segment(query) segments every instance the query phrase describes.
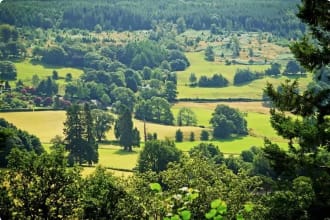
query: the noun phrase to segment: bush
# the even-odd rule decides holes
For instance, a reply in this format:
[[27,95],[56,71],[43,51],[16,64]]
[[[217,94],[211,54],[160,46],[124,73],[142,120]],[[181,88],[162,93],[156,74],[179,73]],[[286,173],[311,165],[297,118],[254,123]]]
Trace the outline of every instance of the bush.
[[248,69],[238,69],[235,74],[234,79],[234,85],[237,85],[245,83],[250,82],[258,78],[258,74],[254,73]]
[[191,132],[190,134],[189,141],[193,142],[194,140],[195,142],[195,136],[194,132]]
[[224,87],[228,86],[229,81],[224,77],[223,78],[222,74],[214,74],[211,79],[206,76],[201,76],[198,82],[198,86],[201,87]]
[[226,138],[230,136],[230,134],[246,135],[248,133],[247,130],[247,123],[240,112],[235,109],[228,107],[230,106],[222,105],[218,105],[215,110],[215,111],[212,115],[211,121],[210,122],[213,126],[213,136],[216,138]]
[[280,70],[281,66],[281,65],[277,63],[274,63],[270,65],[272,66],[264,72],[266,73],[264,74],[269,75],[274,75],[276,76],[281,74]]
[[202,130],[200,138],[201,141],[208,141],[209,139],[209,132],[205,130]]
[[175,137],[175,141],[178,142],[182,142],[183,140],[183,133],[179,128],[176,132]]
[[141,152],[139,157],[138,162],[137,168],[139,172],[146,172],[152,170],[150,171],[158,172],[162,171],[166,169],[169,162],[172,162],[179,161],[181,155],[181,151],[178,150],[173,142],[168,140],[162,141],[157,140],[153,140],[151,141],[147,141],[145,145],[145,146]]

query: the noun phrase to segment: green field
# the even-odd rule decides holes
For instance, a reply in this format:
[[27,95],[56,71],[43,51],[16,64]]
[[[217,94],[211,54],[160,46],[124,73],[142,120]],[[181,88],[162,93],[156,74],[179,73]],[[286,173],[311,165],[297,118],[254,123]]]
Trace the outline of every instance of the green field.
[[[219,146],[222,152],[229,154],[239,154],[242,150],[250,148],[252,146],[263,146],[263,139],[266,137],[277,143],[282,147],[286,147],[286,141],[276,135],[269,122],[269,118],[268,109],[262,106],[262,102],[246,103],[225,103],[232,107],[237,108],[244,112],[247,112],[247,118],[250,135],[243,137],[238,137],[230,139],[211,141],[214,144]],[[64,121],[66,116],[64,111],[41,111],[39,112],[26,112],[0,113],[0,117],[4,118],[15,125],[19,128],[39,137],[48,151],[50,146],[49,141],[56,135],[63,135]],[[215,106],[220,103],[198,103],[180,102],[173,106],[173,112],[177,112],[183,106],[191,108],[197,116],[199,125],[205,126],[207,128],[193,127],[186,127],[168,126],[150,123],[147,123],[147,131],[151,133],[156,132],[159,139],[169,138],[174,140],[175,132],[179,127],[183,131],[186,142],[181,143],[177,143],[177,147],[183,151],[187,151],[192,147],[200,143],[199,138],[201,130],[206,129],[212,131],[208,123]],[[125,169],[131,169],[135,167],[139,152],[142,148],[134,148],[134,152],[130,153],[124,152],[118,146],[104,145],[100,145],[99,154],[99,164],[106,167]],[[143,135],[143,122],[134,120],[134,124],[140,130],[141,138]],[[192,142],[187,141],[189,137],[190,132],[194,132],[196,141]],[[107,139],[114,140],[114,135],[112,129],[107,135]],[[84,172],[87,175],[91,169],[87,168]],[[122,172],[116,171],[116,175],[122,175]],[[124,175],[129,175],[129,173],[124,173]]]
[[[187,107],[191,109],[195,113],[198,120],[198,125],[208,127],[212,126],[209,123],[215,108],[219,104],[225,104],[238,109],[242,112],[247,113],[246,118],[249,132],[251,137],[255,137],[263,139],[265,137],[276,142],[283,142],[284,140],[276,134],[275,130],[271,126],[270,121],[269,108],[263,107],[261,102],[250,102],[226,103],[222,102],[206,103],[180,102],[173,106],[172,111],[176,117],[178,113],[179,109],[183,107]],[[254,109],[251,108],[255,105]]]
[[99,145],[99,165],[105,166],[106,167],[126,169],[133,169],[136,165],[139,153],[141,148],[135,148],[134,147],[133,152],[125,152],[118,146],[101,145],[103,144]]
[[[250,83],[239,86],[235,86],[232,84],[235,73],[237,69],[244,69],[248,68],[253,71],[263,71],[269,68],[269,65],[226,65],[221,62],[209,62],[204,60],[204,52],[188,52],[186,55],[191,65],[186,70],[177,73],[178,81],[178,98],[204,99],[229,98],[238,98],[261,99],[263,91],[267,82],[277,85],[290,78],[283,76],[279,78],[270,77],[266,77],[262,79],[256,80]],[[189,77],[191,73],[195,73],[196,77],[198,78],[203,75],[209,76],[209,77],[216,73],[219,73],[229,80],[230,84],[228,87],[222,88],[209,88],[189,87]],[[301,87],[305,88],[311,80],[311,76],[306,78],[302,78],[299,80]]]
[[[221,151],[222,152],[226,155],[231,154],[237,155],[241,153],[241,151],[246,150],[253,146],[262,147],[264,146],[264,140],[260,138],[248,136],[244,137],[237,137],[232,139],[208,141],[207,143],[211,143],[219,147]],[[194,146],[198,145],[202,141],[197,141],[193,142],[188,142],[176,143],[176,145],[180,150],[184,151],[188,151]],[[277,143],[280,147],[284,149],[288,147],[286,142],[277,142]]]
[[65,80],[64,80],[67,73],[71,73],[73,78],[74,79],[78,79],[79,77],[83,72],[84,71],[76,68],[61,67],[57,67],[45,66],[38,64],[34,64],[29,61],[29,60],[25,60],[21,62],[16,62],[15,64],[17,71],[17,80],[21,80],[25,83],[23,84],[31,85],[32,81],[32,76],[36,74],[37,75],[39,76],[40,80],[43,79],[47,78],[48,76],[52,76],[53,71],[55,70],[58,72],[59,80],[55,81],[60,85],[60,93],[64,94],[64,88]]

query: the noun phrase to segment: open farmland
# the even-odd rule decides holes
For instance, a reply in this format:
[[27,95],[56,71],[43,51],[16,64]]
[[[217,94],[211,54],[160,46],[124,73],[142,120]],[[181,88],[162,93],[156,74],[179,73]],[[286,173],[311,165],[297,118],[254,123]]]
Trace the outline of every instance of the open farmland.
[[[221,62],[209,62],[205,61],[203,52],[188,52],[186,55],[191,65],[184,71],[178,72],[177,76],[178,78],[178,98],[181,99],[185,98],[192,99],[217,99],[221,98],[226,99],[233,98],[262,99],[263,90],[267,82],[271,83],[275,86],[279,85],[286,80],[295,78],[283,76],[279,77],[266,77],[262,79],[255,80],[251,82],[237,86],[233,86],[233,79],[237,69],[246,69],[248,68],[252,71],[263,71],[269,68],[269,65],[226,65]],[[209,77],[216,73],[219,73],[229,80],[229,86],[222,88],[211,88],[189,87],[189,75],[194,72],[197,78],[204,75]],[[308,77],[299,79],[299,83],[302,88],[306,88],[311,80],[311,75],[308,75]]]

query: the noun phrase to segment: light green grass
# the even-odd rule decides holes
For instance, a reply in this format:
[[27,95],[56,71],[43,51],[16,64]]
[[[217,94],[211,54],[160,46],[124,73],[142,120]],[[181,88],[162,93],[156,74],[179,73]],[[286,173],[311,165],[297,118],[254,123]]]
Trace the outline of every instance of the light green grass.
[[127,152],[123,151],[121,147],[117,146],[105,145],[99,145],[99,163],[97,164],[107,167],[115,168],[128,169],[133,169],[136,165],[138,157],[140,150],[140,148],[135,148],[134,147],[133,152]]
[[262,139],[266,137],[274,141],[283,141],[283,139],[277,135],[275,130],[272,127],[270,123],[270,117],[269,113],[264,113],[267,112],[267,108],[261,109],[261,102],[256,102],[256,107],[253,111],[251,108],[252,103],[248,103],[244,104],[243,102],[239,103],[225,103],[221,102],[217,103],[200,103],[184,102],[180,102],[172,107],[172,111],[176,116],[179,110],[179,109],[183,107],[187,107],[191,109],[195,114],[198,120],[198,125],[201,125],[205,127],[212,127],[209,123],[215,108],[217,104],[223,104],[228,105],[232,107],[237,108],[242,112],[247,113],[246,118],[249,132],[252,137],[257,137]]
[[[44,111],[40,112],[26,112],[0,113],[0,117],[4,118],[19,128],[39,137],[45,148],[48,152],[50,146],[49,142],[55,135],[63,135],[63,123],[66,117],[64,111]],[[222,152],[238,154],[243,150],[255,146],[263,146],[263,137],[268,137],[285,148],[285,141],[279,138],[269,124],[269,115],[251,111],[247,114],[248,127],[254,136],[239,137],[234,139],[212,141],[215,145],[219,145]],[[122,151],[119,146],[99,145],[99,164],[106,167],[126,169],[133,169],[136,165],[138,157],[138,153],[142,148],[134,148],[134,152],[128,153]],[[169,126],[147,123],[147,131],[152,133],[156,131],[159,139],[169,138],[174,140],[175,132],[179,127],[183,132],[186,141],[189,137],[190,132],[195,132],[195,140],[199,140],[200,133],[203,128],[195,127],[185,127]],[[201,103],[193,103],[197,106],[192,107],[198,117],[203,119],[198,123],[206,126],[216,103],[209,104]],[[191,142],[187,141],[182,143],[177,143],[178,148],[184,151],[188,151],[192,147],[197,145],[200,141]],[[141,137],[143,137],[143,122],[134,120],[134,123],[140,131]],[[250,103],[245,106],[242,105],[242,109],[249,109],[251,104]],[[180,102],[174,108],[174,112],[180,108]],[[113,131],[111,130],[108,135],[113,137]],[[194,105],[190,103],[185,103],[188,107]],[[85,173],[89,173],[90,169],[86,169]],[[115,171],[120,175],[123,173]],[[260,111],[257,105],[256,110]],[[128,175],[126,172],[124,175]]]
[[[269,68],[269,65],[228,65],[218,62],[209,62],[204,60],[204,52],[188,52],[186,55],[191,65],[184,71],[178,72],[177,76],[178,78],[178,98],[206,99],[227,98],[248,98],[261,99],[265,87],[267,82],[274,84],[276,86],[290,78],[283,76],[278,78],[270,77],[266,77],[262,79],[256,80],[250,83],[238,86],[233,86],[233,79],[237,69],[246,69],[248,68],[253,71],[263,71]],[[202,75],[210,76],[209,77],[216,73],[220,73],[229,80],[230,84],[228,87],[220,88],[211,88],[189,87],[189,75],[194,72],[198,79]],[[298,79],[302,88],[306,88],[307,84],[311,81],[311,76]]]
[[16,112],[0,113],[0,117],[5,119],[19,128],[26,131],[39,137],[42,143],[49,143],[51,139],[58,135],[63,136],[63,130],[64,126],[63,124],[66,118],[65,111],[42,111],[38,112]]
[[190,62],[190,66],[184,71],[178,72],[178,84],[189,84],[189,77],[191,73],[195,73],[198,79],[201,75],[211,76],[216,73],[220,73],[232,83],[233,81],[234,75],[237,69],[244,69],[248,68],[253,71],[263,71],[269,68],[269,65],[226,65],[222,63],[218,62],[209,62],[204,59],[204,51],[200,52],[189,52],[185,54]]
[[[15,65],[17,69],[17,74],[18,72],[17,78],[22,80],[22,81],[27,83],[31,83],[32,76],[36,74],[42,79],[52,75],[53,70],[57,70],[59,77],[61,77],[65,78],[65,77],[67,73],[71,73],[73,77],[73,79],[77,79],[83,72],[84,71],[76,68],[60,67],[49,67],[38,64],[32,64],[29,60],[25,60],[22,62],[16,62]],[[61,82],[61,80],[58,81]]]
[[[189,103],[187,103],[187,108],[191,109],[195,114],[197,119],[197,125],[200,126],[208,127],[210,126],[209,122],[211,118],[212,112],[213,114],[214,109],[204,108],[202,102],[200,106],[196,106],[192,107],[189,106]],[[177,118],[179,110],[184,106],[181,105],[174,105],[171,110],[176,119]]]
[[280,141],[280,142],[284,141],[282,137],[278,136],[276,132],[271,125],[270,120],[270,115],[263,114],[259,113],[249,112],[246,118],[250,135],[253,136],[261,138],[267,138],[273,141]]
[[60,79],[55,81],[59,84],[59,92],[60,94],[64,94],[65,84],[65,77],[67,73],[71,73],[73,78],[73,80],[80,78],[79,77],[83,72],[83,70],[75,68],[50,66],[45,66],[38,64],[32,64],[29,60],[25,60],[21,62],[16,62],[15,65],[17,69],[17,78],[18,80],[22,80],[24,84],[29,85],[33,84],[32,83],[32,76],[36,74],[37,75],[38,75],[40,80],[47,78],[48,76],[52,76],[53,71],[56,70]]
[[[239,137],[231,139],[217,140],[207,141],[207,143],[211,143],[219,147],[221,151],[222,152],[226,154],[240,154],[243,150],[247,150],[248,149],[252,146],[263,147],[264,145],[264,140],[260,138],[256,137],[246,136],[244,137]],[[192,147],[196,146],[202,142],[200,141],[196,141],[194,142],[188,142],[176,143],[176,145],[180,150],[185,151],[189,151]],[[276,142],[281,148],[285,149],[287,145],[286,142]]]

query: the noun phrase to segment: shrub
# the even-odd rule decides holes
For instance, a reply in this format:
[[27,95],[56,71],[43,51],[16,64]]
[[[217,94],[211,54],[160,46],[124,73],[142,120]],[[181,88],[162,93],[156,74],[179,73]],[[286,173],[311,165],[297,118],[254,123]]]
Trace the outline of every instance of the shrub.
[[254,73],[248,69],[238,69],[235,74],[234,79],[234,85],[237,85],[245,83],[250,82],[258,78],[257,74]]

